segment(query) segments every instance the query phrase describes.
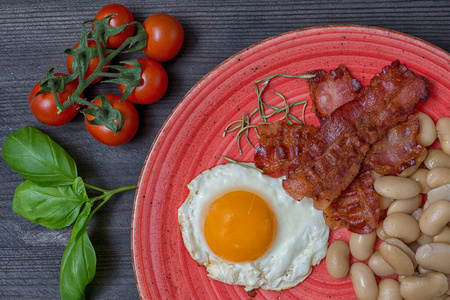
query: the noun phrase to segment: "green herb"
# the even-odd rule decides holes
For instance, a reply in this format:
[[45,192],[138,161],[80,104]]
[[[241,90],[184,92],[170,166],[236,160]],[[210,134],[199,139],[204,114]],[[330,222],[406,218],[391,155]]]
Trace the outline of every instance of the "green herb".
[[4,144],[2,152],[3,157],[12,168],[24,178],[40,185],[49,186],[67,185],[72,184],[77,177],[77,170],[75,162],[65,150],[46,135],[35,128],[31,127],[25,127],[18,130],[9,136]]
[[260,169],[246,164],[244,163],[239,162],[228,157],[222,156],[218,156],[230,162],[231,163],[238,165],[242,167],[255,170],[259,172],[263,172],[264,171]]
[[[280,73],[281,74],[274,74],[254,82],[254,86],[257,98],[257,108],[247,115],[243,111],[243,116],[241,120],[234,121],[227,125],[224,131],[224,136],[228,133],[238,130],[236,136],[240,153],[242,156],[241,138],[244,134],[249,145],[255,148],[249,137],[249,130],[253,128],[260,139],[260,135],[258,129],[258,125],[263,124],[269,124],[268,119],[278,114],[284,114],[278,121],[286,120],[287,124],[293,124],[293,120],[298,123],[305,124],[305,113],[307,101],[300,101],[289,104],[286,98],[280,92],[273,92],[283,100],[284,106],[280,107],[267,104],[262,100],[262,96],[268,85],[271,80],[277,77],[294,78],[307,79],[315,77],[315,74],[292,75]],[[302,114],[302,121],[294,115],[289,112],[291,108],[299,105],[303,105]],[[258,124],[252,124],[252,117],[257,113],[261,120]],[[268,113],[266,109],[270,109],[273,111]],[[258,88],[261,83],[262,87]],[[236,124],[237,126],[231,127]]]
[[[284,111],[288,111],[292,105],[288,105],[286,100],[285,102],[285,106],[281,108],[271,106],[267,104],[262,101],[262,95],[271,80],[277,77],[291,78],[304,79],[308,79],[316,77],[312,74],[292,75],[288,74],[281,73],[277,74],[274,74],[258,80],[254,82],[254,87],[256,92],[258,103],[258,111],[260,117],[263,122],[267,122],[267,119],[274,114],[276,114]],[[270,115],[266,115],[265,107],[270,107],[268,108],[274,109],[274,113]],[[261,89],[259,89],[258,84],[262,83]],[[286,114],[290,117],[293,116],[287,112]],[[301,105],[302,104],[306,104],[306,101],[302,101]],[[277,93],[279,95],[285,100],[281,94]],[[297,105],[299,104],[294,104]]]
[[[93,104],[88,100],[83,97],[83,92],[97,77],[104,77],[109,78],[103,81],[125,85],[125,92],[122,98],[122,101],[128,98],[134,89],[141,84],[141,65],[137,60],[133,60],[122,62],[122,64],[128,64],[133,66],[133,68],[128,68],[124,66],[110,64],[112,60],[120,54],[125,53],[142,51],[146,45],[147,35],[142,24],[136,21],[116,27],[110,27],[109,22],[111,15],[101,20],[94,19],[86,21],[82,25],[82,29],[81,36],[78,48],[68,48],[63,52],[73,57],[72,68],[73,74],[66,76],[56,77],[54,73],[55,67],[50,68],[45,78],[40,81],[41,91],[36,96],[43,93],[53,93],[57,109],[59,113],[76,103],[89,107],[90,108],[82,111],[85,116],[88,114],[94,116],[96,121],[96,125],[104,125],[109,129],[116,133],[120,132],[123,122],[120,121],[121,112],[110,105],[103,105],[105,101],[109,103],[107,99],[102,102],[102,106]],[[109,49],[101,46],[106,44],[106,40],[110,37],[122,31],[127,27],[134,25],[136,29],[135,36],[129,37],[118,49]],[[78,78],[78,87],[70,96],[67,101],[61,103],[56,92],[63,92],[66,84]],[[85,79],[90,60],[98,56],[99,62],[95,70],[89,77]],[[89,48],[88,43],[88,38],[96,42],[97,48]],[[86,29],[86,24],[90,24],[94,25],[92,30],[88,33]],[[103,72],[104,67],[118,72]],[[119,121],[120,126],[117,126],[116,121]]]
[[[57,229],[73,225],[71,237],[62,258],[60,274],[60,291],[61,299],[84,299],[85,288],[94,277],[96,268],[96,254],[87,232],[87,225],[89,221],[99,208],[103,206],[114,194],[136,188],[136,186],[127,186],[112,190],[107,190],[84,183],[81,177],[77,176],[77,168],[75,162],[69,154],[49,137],[34,127],[26,126],[10,134],[5,141],[2,152],[2,157],[11,167],[26,179],[23,183],[17,187],[13,199],[12,208],[15,212],[32,221],[45,227]],[[86,188],[96,191],[97,196],[89,197]]]

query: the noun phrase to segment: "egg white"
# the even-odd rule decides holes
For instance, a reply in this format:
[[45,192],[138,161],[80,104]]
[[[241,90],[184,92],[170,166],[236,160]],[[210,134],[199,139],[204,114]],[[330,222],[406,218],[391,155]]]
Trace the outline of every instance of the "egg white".
[[[184,243],[189,253],[197,263],[205,266],[209,276],[214,279],[225,283],[244,286],[245,291],[261,288],[268,290],[281,290],[293,287],[307,278],[311,271],[313,266],[318,264],[325,257],[328,243],[329,229],[325,223],[322,212],[314,209],[312,200],[305,198],[301,201],[297,201],[286,194],[282,187],[282,178],[270,178],[255,170],[230,163],[217,166],[201,173],[188,184],[190,194],[178,211],[178,218]],[[271,248],[261,257],[253,262],[237,263],[226,261],[216,256],[207,245],[204,235],[204,224],[207,212],[211,204],[220,197],[232,191],[247,191],[258,195],[266,201],[272,209],[277,219],[277,235]]]

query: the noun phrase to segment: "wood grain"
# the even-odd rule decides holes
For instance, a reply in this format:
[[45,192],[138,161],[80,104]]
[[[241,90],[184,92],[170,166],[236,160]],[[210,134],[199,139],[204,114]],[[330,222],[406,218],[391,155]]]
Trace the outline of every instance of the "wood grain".
[[[137,183],[141,169],[153,140],[167,117],[191,87],[211,70],[231,55],[264,39],[289,31],[307,27],[338,24],[354,24],[380,27],[398,31],[423,39],[450,52],[450,5],[448,1],[287,1],[199,1],[117,1],[130,8],[137,20],[142,21],[152,13],[165,12],[176,16],[184,26],[186,37],[182,50],[176,58],[164,64],[170,77],[169,89],[164,99],[152,105],[139,107],[141,125],[136,137],[129,144],[114,148],[105,146],[92,139],[85,129],[81,115],[72,122],[62,127],[51,127],[40,124],[30,113],[27,102],[29,91],[51,66],[66,63],[62,51],[77,43],[83,21],[92,18],[107,1],[1,0],[0,16],[2,28],[0,32],[0,146],[9,133],[26,125],[32,125],[47,133],[73,156],[79,167],[79,173],[88,183],[109,189]],[[50,230],[35,224],[14,213],[10,208],[15,188],[23,179],[15,173],[0,158],[0,299],[59,299],[58,277],[61,257],[70,235],[70,229]],[[87,288],[87,299],[138,299],[131,258],[130,229],[134,192],[128,192],[116,196],[95,215],[88,228],[98,259],[96,278]],[[110,85],[102,84],[89,90],[88,97],[103,93],[118,93],[117,87]],[[129,57],[138,57],[142,54],[134,54]]]

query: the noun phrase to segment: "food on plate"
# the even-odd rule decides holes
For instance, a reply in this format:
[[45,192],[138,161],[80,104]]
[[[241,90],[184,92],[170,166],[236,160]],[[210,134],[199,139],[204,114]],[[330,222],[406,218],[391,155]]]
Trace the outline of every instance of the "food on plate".
[[339,107],[348,102],[357,99],[359,96],[362,88],[360,83],[350,75],[348,70],[341,64],[337,69],[326,72],[323,70],[316,70],[308,73],[316,76],[306,81],[307,82],[310,92],[312,106],[311,111],[321,120],[323,118],[328,116]]
[[269,290],[280,290],[294,287],[309,275],[313,266],[319,263],[326,254],[329,230],[325,223],[321,212],[315,209],[311,200],[306,198],[301,201],[297,201],[288,196],[282,188],[282,179],[269,177],[254,169],[231,163],[216,166],[197,175],[187,186],[191,192],[177,213],[184,243],[189,253],[198,264],[205,266],[209,277],[230,284],[243,286],[247,292],[258,288]]
[[344,225],[349,231],[361,234],[367,234],[377,228],[380,217],[380,211],[378,202],[379,197],[373,188],[374,179],[369,171],[361,174],[354,180],[350,184],[339,196],[337,200],[332,202],[324,211],[324,217],[328,226],[333,230],[337,230]]
[[[450,118],[444,116],[436,122],[423,112],[412,113],[418,101],[428,99],[428,80],[416,75],[395,61],[374,77],[368,87],[359,90],[344,65],[330,72],[314,71],[315,77],[307,80],[311,92],[312,110],[321,123],[319,128],[308,125],[278,122],[258,125],[261,135],[254,156],[256,166],[270,177],[288,177],[283,183],[288,193],[296,197],[319,195],[315,199],[315,207],[323,210],[325,220],[331,230],[337,230],[344,226],[352,232],[348,244],[342,240],[334,241],[328,249],[326,263],[329,274],[336,279],[346,278],[349,264],[349,252],[356,261],[351,264],[349,273],[358,299],[377,299],[377,295],[395,294],[395,298],[420,299],[445,298],[449,291],[448,279],[450,269],[446,263],[450,254],[449,236],[450,208],[450,171],[449,156],[442,149],[426,149],[435,143],[437,137],[442,136],[439,141],[444,148],[450,129]],[[327,189],[327,185],[342,184],[342,180],[329,181],[337,176],[326,177],[328,172],[334,171],[341,180],[351,168],[356,158],[361,160],[349,184],[342,191],[336,190],[337,197],[333,199]],[[297,178],[306,178],[311,186],[296,183],[289,185],[300,169],[302,173]],[[414,289],[416,285],[436,286],[436,290],[423,293]],[[380,276],[402,276],[397,279],[381,278],[378,288],[374,275]],[[341,145],[361,146],[352,152]],[[349,142],[348,132],[359,137]],[[309,162],[322,158],[323,162],[315,165]],[[422,194],[427,194],[426,203],[422,198]],[[308,187],[314,192],[304,193]],[[326,153],[331,148],[335,153]]]
[[341,240],[337,240],[330,244],[327,251],[326,258],[326,265],[328,273],[334,278],[339,279],[345,278],[348,274],[350,266],[349,261],[349,257],[350,251],[349,246],[346,242]]
[[[449,235],[450,209],[447,185],[445,178],[449,168],[441,165],[447,159],[441,149],[428,149],[428,157],[421,160],[419,164],[424,160],[433,161],[417,168],[409,177],[404,177],[404,171],[397,176],[391,175],[376,175],[376,189],[382,198],[392,197],[393,201],[384,201],[382,214],[387,216],[378,224],[377,235],[382,242],[376,243],[373,248],[374,252],[367,263],[372,272],[378,276],[400,276],[395,291],[399,288],[399,293],[407,299],[444,299],[449,291],[447,279],[450,272],[450,268],[448,263],[450,255]],[[430,133],[434,140],[425,139],[425,144],[430,145],[434,144],[437,135]],[[383,278],[378,285],[380,294],[384,288],[382,283],[388,278]],[[359,281],[354,284],[355,291],[358,295],[360,288]],[[420,124],[435,129],[434,120],[432,125],[424,122]],[[423,206],[422,195],[428,193],[427,199]],[[375,292],[366,295],[367,297],[375,297]],[[356,259],[362,260],[366,257],[352,256]],[[334,277],[334,273],[332,269],[330,275]],[[422,289],[417,289],[416,286],[422,286]],[[394,284],[396,280],[390,279]],[[428,181],[432,187],[428,186]],[[420,132],[424,131],[421,127]]]
[[442,149],[447,155],[450,155],[450,117],[443,117],[437,121],[436,126],[437,135]]
[[356,295],[359,299],[376,300],[378,296],[378,289],[376,280],[374,275],[370,268],[365,264],[360,262],[356,262],[351,265],[349,275],[351,279]]
[[367,234],[363,234],[351,233],[349,240],[349,244],[351,255],[355,258],[362,261],[369,259],[373,252],[374,247],[377,236],[375,231],[370,232],[372,233]]
[[363,170],[373,170],[379,174],[385,175],[392,174],[400,174],[406,169],[416,164],[418,158],[422,156],[426,149],[425,147],[418,143],[417,139],[420,129],[419,117],[415,115],[410,115],[407,120],[398,124],[392,128],[378,141],[372,145],[365,158],[362,166]]
[[[445,233],[449,221],[446,211],[449,197],[443,195],[450,187],[446,154],[441,150],[425,148],[435,143],[437,135],[446,136],[450,130],[445,119],[436,126],[433,120],[423,113],[412,114],[417,102],[428,99],[428,81],[421,76],[417,76],[396,60],[373,77],[369,86],[362,88],[343,65],[331,72],[319,71],[308,72],[315,75],[307,80],[311,93],[312,109],[320,121],[320,127],[283,120],[271,123],[261,117],[263,122],[257,126],[259,134],[259,145],[255,148],[254,163],[261,173],[250,170],[265,180],[276,180],[286,193],[290,202],[295,198],[300,203],[312,200],[314,209],[324,212],[322,221],[333,231],[344,226],[352,232],[348,243],[339,239],[328,247],[326,266],[331,276],[337,279],[344,278],[349,274],[358,298],[377,299],[378,289],[376,276],[407,276],[407,281],[421,281],[415,274],[433,272],[448,276],[448,267],[436,263],[436,257],[447,257],[449,253]],[[270,284],[250,286],[238,271],[231,271],[231,267],[249,263],[259,266],[278,244],[271,246],[272,228],[263,235],[270,237],[253,239],[246,236],[240,238],[252,245],[257,245],[258,251],[249,255],[247,250],[223,251],[238,238],[231,237],[224,243],[217,240],[217,231],[225,226],[218,216],[235,208],[231,200],[236,190],[243,194],[240,180],[235,180],[238,187],[227,195],[230,179],[221,172],[213,181],[209,173],[220,167],[243,168],[235,161],[228,159],[232,164],[218,166],[199,175],[189,186],[191,193],[179,211],[179,219],[185,244],[192,257],[207,268],[209,276],[227,283],[243,285],[247,291],[261,287],[265,289],[284,289],[295,285],[273,288]],[[209,186],[211,181],[228,183],[209,197],[198,187]],[[269,205],[274,211],[275,219],[288,214],[288,209],[279,211],[281,202],[271,200]],[[201,207],[200,213],[190,213],[197,197],[204,198],[207,205],[194,205]],[[393,280],[392,291],[398,296],[403,285]],[[250,203],[264,202],[267,196],[258,193]],[[271,212],[259,213],[271,221],[266,224],[274,224]],[[428,199],[422,209],[422,194],[428,191]],[[241,133],[253,124],[242,121]],[[423,174],[422,162],[432,170]],[[388,294],[387,288],[380,285],[380,291]],[[265,274],[264,267],[257,267],[258,272]],[[227,271],[223,271],[220,263],[226,263]],[[443,295],[444,286],[436,294]],[[186,222],[187,216],[196,222]],[[250,230],[240,230],[251,236]],[[240,199],[240,205],[249,200]],[[420,266],[418,256],[424,263]],[[439,220],[430,225],[430,220]],[[443,209],[435,209],[439,204]],[[199,246],[190,246],[196,242]],[[244,189],[245,193],[253,190]]]
[[384,136],[388,130],[401,121],[405,120],[412,112],[417,103],[422,99],[428,99],[428,82],[423,76],[417,76],[397,61],[388,66],[384,67],[381,72],[373,77],[369,86],[365,88],[360,97],[339,107],[328,117],[322,123],[318,129],[317,134],[323,142],[324,146],[314,159],[306,161],[294,170],[283,182],[283,186],[289,195],[299,200],[306,196],[312,198],[317,209],[326,209],[341,193],[350,183],[358,173],[361,165],[371,145]]
[[306,146],[311,140],[315,139],[315,135],[317,128],[311,125],[295,124],[290,125],[284,122],[275,122],[277,123],[263,124],[258,126],[261,136],[259,140],[259,145],[255,148],[254,161],[256,166],[269,176],[274,177],[286,176],[303,162],[312,158],[311,153]]
[[[417,102],[428,97],[428,82],[425,78],[415,75],[403,65],[396,61],[389,66],[384,67],[381,73],[375,75],[369,86],[361,89],[344,66],[326,73],[321,70],[310,72],[317,76],[307,80],[314,110],[322,124],[317,129],[310,125],[294,125],[274,123],[260,125],[261,137],[255,152],[255,165],[271,176],[287,176],[282,185],[293,198],[301,199],[303,194],[314,198],[316,208],[322,209],[328,225],[333,229],[337,229],[344,225],[352,232],[363,234],[376,229],[379,219],[378,195],[373,189],[374,178],[369,174],[372,169],[386,175],[394,170],[399,173],[416,164],[424,155],[425,148],[416,142],[420,127],[418,118],[410,115]],[[331,103],[332,107],[326,111],[320,108]]]
[[417,300],[430,299],[446,299],[449,297],[441,298],[436,298],[443,296],[447,292],[448,288],[448,278],[444,274],[437,272],[429,272],[431,273],[409,276],[403,278],[400,284],[400,295],[405,299]]

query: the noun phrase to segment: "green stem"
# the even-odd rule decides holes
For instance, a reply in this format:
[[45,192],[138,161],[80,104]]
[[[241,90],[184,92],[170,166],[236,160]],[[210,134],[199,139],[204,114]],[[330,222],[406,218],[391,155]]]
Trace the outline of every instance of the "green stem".
[[88,199],[91,201],[96,201],[102,199],[104,200],[98,205],[95,208],[90,214],[87,221],[88,222],[96,212],[99,209],[115,194],[129,190],[136,189],[137,187],[136,185],[128,186],[126,186],[112,190],[106,190],[87,184],[84,185],[87,187],[95,190],[102,191],[103,191],[103,195]]
[[99,191],[105,193],[109,191],[101,188],[98,188],[98,187],[85,183],[85,186],[88,188]]
[[57,94],[55,86],[54,81],[52,78],[50,81],[49,79],[49,84],[54,98],[58,113],[61,111],[63,111],[63,105],[61,103]]

